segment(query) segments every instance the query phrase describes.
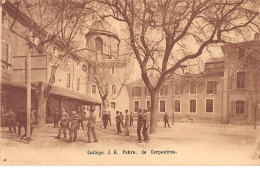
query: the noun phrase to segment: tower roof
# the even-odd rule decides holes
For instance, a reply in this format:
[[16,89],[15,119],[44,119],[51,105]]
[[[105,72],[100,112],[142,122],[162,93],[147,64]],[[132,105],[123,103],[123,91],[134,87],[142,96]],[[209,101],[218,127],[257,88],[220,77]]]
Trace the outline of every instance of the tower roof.
[[89,32],[86,34],[97,34],[99,33],[108,35],[113,36],[118,39],[119,39],[118,36],[118,34],[115,28],[116,27],[114,27],[106,21],[104,20],[98,20],[100,21],[96,21],[92,26],[91,28],[90,26]]

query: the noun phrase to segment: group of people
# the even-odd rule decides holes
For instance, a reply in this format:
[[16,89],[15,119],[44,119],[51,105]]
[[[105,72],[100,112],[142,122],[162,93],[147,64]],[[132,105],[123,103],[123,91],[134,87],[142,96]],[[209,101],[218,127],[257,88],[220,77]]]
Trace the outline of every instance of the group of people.
[[102,119],[104,128],[106,128],[108,124],[108,121],[111,127],[111,116],[110,111],[106,112],[105,110],[102,117]]
[[[88,120],[87,127],[88,127],[87,136],[88,134],[88,139],[87,143],[90,143],[91,141],[91,134],[93,135],[94,141],[95,142],[97,142],[96,132],[95,131],[96,117],[94,114],[94,110],[92,110],[91,109],[90,114],[88,117],[82,113],[81,112],[80,110],[77,112],[73,110],[70,117],[64,108],[62,108],[59,120],[60,120],[60,126],[58,132],[58,136],[54,138],[59,139],[61,135],[61,133],[63,130],[64,138],[67,138],[67,128],[69,131],[69,138],[68,143],[75,142],[76,142],[77,138],[77,132],[80,127],[80,123],[82,125],[82,129],[84,130],[83,121],[85,118]],[[57,125],[58,125],[56,121],[54,124]],[[84,115],[84,119],[83,117]]]
[[149,136],[149,124],[148,120],[149,121],[147,112],[144,108],[143,112],[142,109],[139,109],[137,123],[137,134],[138,138],[137,142],[140,143],[142,142],[141,133],[141,131],[142,129],[143,139],[147,144],[150,141]]
[[[121,124],[122,126],[122,127],[126,129],[126,133],[125,133],[128,137],[129,135],[129,122],[131,121],[130,119],[132,118],[131,115],[129,117],[128,110],[125,110],[125,118],[124,120],[124,116],[122,112],[116,111],[116,118],[117,134],[118,134],[122,133],[121,128]],[[125,124],[124,122],[125,119]]]
[[[87,143],[91,143],[91,136],[92,134],[95,142],[97,142],[95,127],[96,123],[96,117],[94,114],[94,110],[90,110],[90,114],[88,117],[79,109],[77,112],[73,110],[70,117],[66,111],[63,107],[60,114],[57,109],[54,114],[54,128],[59,127],[58,134],[55,138],[59,139],[63,130],[64,138],[67,138],[67,128],[69,131],[69,139],[67,143],[76,142],[77,138],[77,132],[81,126],[84,131],[83,119],[87,119],[87,126],[88,128],[87,133],[88,139]],[[24,108],[21,108],[20,112],[16,113],[11,109],[6,113],[2,115],[7,118],[8,125],[9,129],[9,133],[16,132],[16,128],[18,125],[18,137],[24,138],[27,134],[27,114],[24,110]],[[143,136],[143,140],[147,143],[150,141],[149,136],[149,122],[148,115],[146,110],[139,109],[137,119],[137,137],[138,137],[137,141],[138,143],[142,142],[141,132]],[[117,134],[122,133],[121,126],[125,129],[125,135],[129,137],[129,126],[132,126],[134,120],[132,111],[129,115],[128,110],[125,110],[125,117],[122,112],[116,111],[116,118]],[[31,118],[30,123],[30,137],[28,138],[30,141],[32,134],[33,130],[36,125],[36,110],[32,109],[30,113]],[[108,123],[109,123],[111,127],[111,116],[110,111],[104,111],[102,117],[104,129],[108,128],[107,127]],[[165,128],[167,124],[170,129],[169,121],[169,117],[167,113],[164,114],[164,119]],[[21,137],[21,130],[23,126],[25,133]]]
[[[7,118],[7,122],[9,129],[9,133],[16,133],[16,129],[18,126],[18,133],[17,137],[20,137],[22,140],[27,134],[27,114],[25,110],[24,112],[24,108],[21,108],[20,112],[15,113],[12,109],[8,109],[10,110],[6,113],[3,113],[3,116]],[[27,137],[27,141],[30,141],[33,131],[36,125],[36,111],[35,109],[31,109],[30,116],[30,137]],[[23,135],[21,135],[21,130],[23,126],[24,130],[25,131]]]

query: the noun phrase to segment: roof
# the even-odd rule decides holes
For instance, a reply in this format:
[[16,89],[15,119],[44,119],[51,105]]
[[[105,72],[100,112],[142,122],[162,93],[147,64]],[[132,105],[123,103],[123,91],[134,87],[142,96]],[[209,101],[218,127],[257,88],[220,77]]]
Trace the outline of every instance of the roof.
[[[52,85],[51,91],[51,95],[57,95],[66,97],[83,101],[88,103],[95,104],[101,104],[101,102],[97,100],[96,99],[89,96],[87,96],[81,93],[77,92],[64,88]],[[1,81],[1,91],[2,89],[6,90],[10,90],[9,91],[14,89],[15,88],[21,89],[25,90],[27,86],[26,87],[26,83],[16,83],[8,81]],[[32,86],[32,90],[35,91],[36,89],[36,88],[33,84]],[[46,82],[45,85],[47,85]]]
[[117,31],[111,24],[104,20],[99,20],[97,21],[90,27],[89,32],[85,35],[92,34],[103,34],[112,36],[119,40]]
[[96,99],[89,96],[87,96],[81,93],[77,92],[64,88],[56,86],[52,86],[51,93],[51,94],[56,95],[58,95],[71,98],[76,99],[87,102],[88,103],[101,104],[101,102],[97,100]]

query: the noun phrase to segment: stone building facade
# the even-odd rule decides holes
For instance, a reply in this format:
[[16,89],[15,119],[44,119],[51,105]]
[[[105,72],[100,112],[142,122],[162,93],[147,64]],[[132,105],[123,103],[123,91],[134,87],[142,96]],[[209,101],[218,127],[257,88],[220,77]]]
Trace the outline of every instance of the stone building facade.
[[[14,21],[16,8],[14,4],[9,1],[5,1],[2,5],[1,48],[1,114],[8,111],[10,108],[17,112],[22,108],[26,109],[26,83],[15,82],[12,76],[13,68],[13,56],[27,56],[28,51],[27,48],[27,42],[18,35],[24,35],[28,34],[27,26],[30,22],[30,18],[20,11],[12,30],[10,28]],[[59,67],[55,75],[55,82],[52,86],[51,93],[48,99],[46,109],[46,122],[53,122],[53,113],[63,107],[70,113],[73,110],[78,110],[78,107],[90,107],[90,105],[96,105],[101,106],[101,102],[94,98],[88,95],[86,78],[88,71],[87,67],[89,63],[87,60],[73,52],[69,52],[69,58],[66,64]],[[58,41],[48,47],[46,55],[48,63],[47,66],[47,79],[49,79],[51,67],[56,59],[52,56],[57,56],[61,51],[60,43]],[[32,84],[32,108],[37,108],[36,93],[35,95],[36,87],[34,81]],[[5,125],[5,119],[1,117],[2,125]],[[98,115],[101,108],[95,110]],[[47,81],[42,83],[48,84]]]
[[[222,48],[224,55],[222,61],[218,61],[205,63],[205,67],[204,72],[200,74],[192,75],[193,78],[187,77],[182,79],[176,78],[170,81],[168,80],[163,88],[167,88],[167,89],[163,96],[160,91],[159,100],[159,120],[163,120],[164,113],[167,112],[170,117],[176,121],[186,121],[190,120],[200,122],[213,123],[257,125],[260,115],[260,99],[259,95],[260,83],[260,56],[259,39],[256,39],[252,41],[243,42],[232,45],[224,45]],[[147,90],[142,80],[142,79],[128,84],[128,86],[130,112],[135,112],[140,108],[149,110],[150,98]]]

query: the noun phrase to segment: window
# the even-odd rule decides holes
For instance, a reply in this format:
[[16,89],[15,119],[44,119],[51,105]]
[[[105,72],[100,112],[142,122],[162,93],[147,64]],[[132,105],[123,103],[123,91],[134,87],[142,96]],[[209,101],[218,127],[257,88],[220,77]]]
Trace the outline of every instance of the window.
[[181,95],[183,92],[183,87],[180,83],[176,83],[175,86],[175,95]]
[[115,94],[116,94],[116,85],[113,84],[112,87],[112,93]]
[[236,116],[243,116],[245,112],[245,105],[244,101],[240,100],[238,101],[236,101]]
[[190,94],[196,94],[197,90],[197,86],[196,82],[192,82],[191,84],[190,82]]
[[160,95],[162,96],[166,96],[168,91],[168,90],[167,86],[162,86],[160,90]]
[[70,88],[70,73],[67,73],[67,88]]
[[2,25],[6,28],[8,28],[8,14],[7,13],[3,11],[2,14]]
[[174,112],[181,112],[180,109],[181,109],[180,100],[175,100],[174,103]]
[[92,85],[92,94],[96,94],[96,85],[94,85],[96,84]]
[[246,82],[245,76],[246,76],[245,72],[238,72],[237,75],[237,88],[245,88],[245,80]]
[[151,109],[151,101],[148,100],[146,103],[146,109],[149,113]]
[[111,102],[111,108],[114,109],[116,108],[116,103],[115,102]]
[[89,66],[88,69],[88,73],[89,75],[93,75],[93,70],[92,66]]
[[205,93],[210,94],[216,94],[217,92],[217,82],[215,81],[208,81],[207,84],[207,92]]
[[166,111],[165,104],[165,100],[160,100],[160,112],[165,112]]
[[145,87],[145,95],[147,96],[151,96],[149,91],[147,87]]
[[84,63],[82,66],[82,71],[87,72],[87,67]]
[[134,112],[138,112],[139,110],[139,101],[134,101]]
[[213,113],[213,99],[206,99],[206,113]]
[[115,67],[112,67],[111,70],[112,74],[116,73],[115,72]]
[[10,59],[9,52],[10,54],[9,50],[10,52],[10,47],[8,43],[4,41],[1,42],[2,46],[2,50],[1,54],[3,55],[1,57],[2,67],[5,71],[6,70],[10,67],[8,66],[12,66],[10,64]]
[[77,81],[76,90],[79,91],[80,87],[80,78],[78,76]]
[[95,38],[95,48],[96,52],[101,53],[103,53],[103,41],[100,37],[96,37],[98,38]]
[[134,87],[133,97],[134,96],[139,96],[137,97],[141,96],[141,87]]
[[241,48],[239,48],[238,55],[238,60],[243,59],[245,56],[245,49]]
[[190,100],[190,107],[189,110],[190,108],[190,113],[196,113],[196,100]]

